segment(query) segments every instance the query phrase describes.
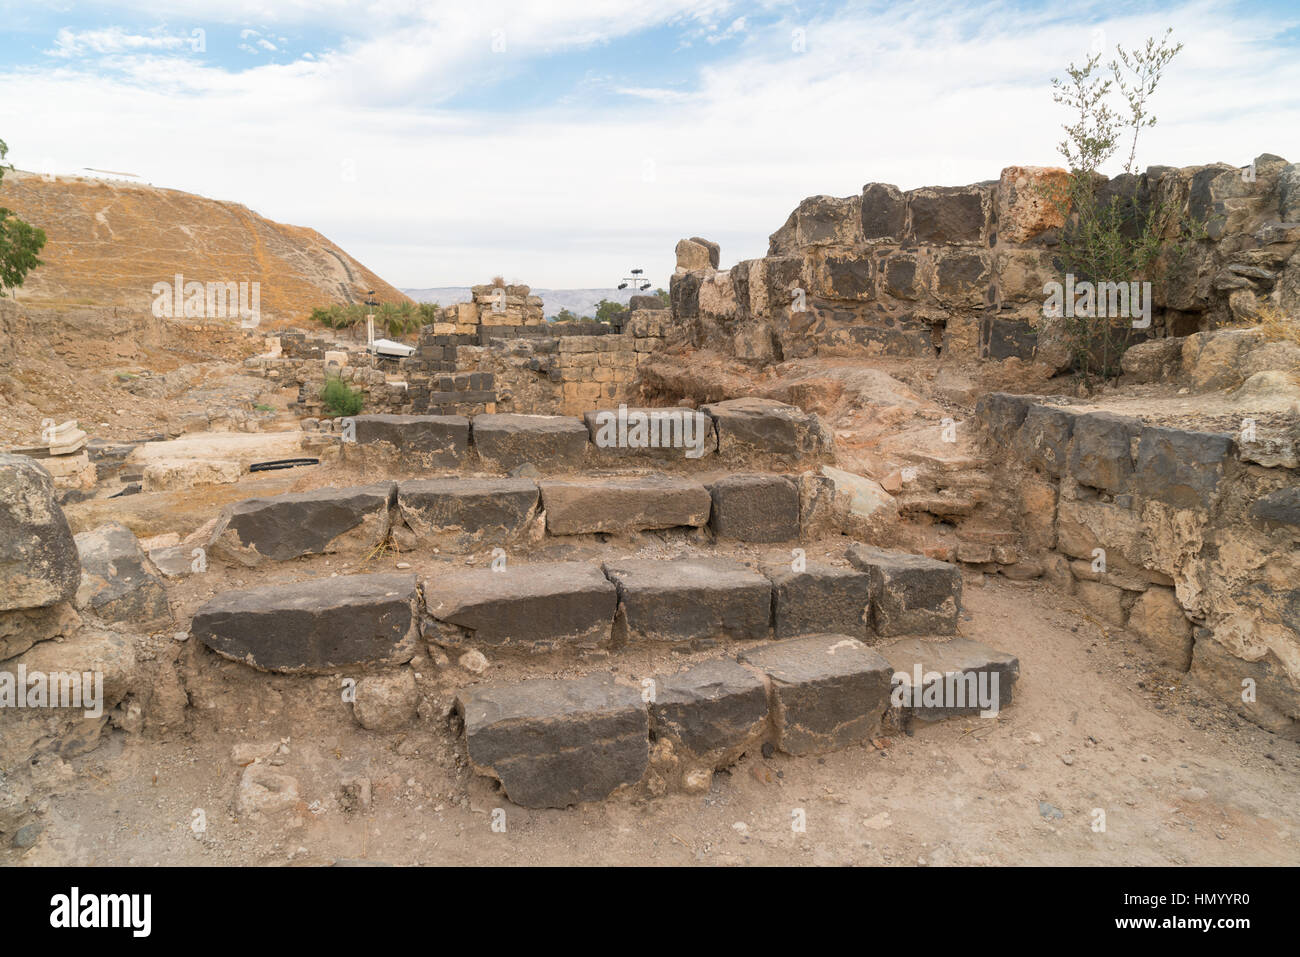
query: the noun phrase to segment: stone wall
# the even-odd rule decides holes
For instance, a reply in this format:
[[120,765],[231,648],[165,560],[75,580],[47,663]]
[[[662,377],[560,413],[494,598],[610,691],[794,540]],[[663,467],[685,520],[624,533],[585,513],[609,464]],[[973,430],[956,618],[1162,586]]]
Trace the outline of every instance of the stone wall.
[[306,417],[319,416],[323,409],[320,397],[327,375],[335,375],[364,394],[364,411],[377,413],[473,415],[501,411],[574,414],[630,400],[641,361],[660,346],[670,324],[668,312],[657,297],[635,296],[634,307],[608,321],[544,322],[539,298],[528,295],[528,286],[474,287],[474,301],[443,309],[445,320],[422,327],[413,356],[399,359],[375,356],[358,347],[295,330],[268,341],[269,353],[245,360],[245,369],[299,390],[293,410]]
[[[817,354],[932,356],[945,352],[984,358],[1036,358],[1060,367],[1069,359],[1056,327],[1043,319],[1044,282],[1061,279],[1052,259],[1063,220],[1039,189],[1063,182],[1064,170],[1009,166],[997,180],[959,187],[927,187],[904,192],[889,184],[871,183],[851,197],[817,196],[804,200],[770,239],[768,256],[719,271],[716,245],[696,238],[678,243],[678,267],[670,288],[674,320],[695,342],[756,363]],[[1153,167],[1139,175],[1120,175],[1101,186],[1107,201],[1168,204],[1204,227],[1206,235],[1182,262],[1163,264],[1171,270],[1168,285],[1156,285],[1151,336],[1183,335],[1254,315],[1265,302],[1295,314],[1300,302],[1300,166],[1265,153],[1244,169],[1220,163],[1187,168]]]
[[1229,434],[1168,428],[1104,411],[1076,409],[1057,400],[993,393],[981,398],[976,414],[998,470],[997,482],[1017,504],[1021,552],[1041,564],[1046,578],[1077,597],[1103,621],[1135,631],[1169,669],[1186,673],[1262,726],[1300,740],[1300,479],[1300,470],[1262,465],[1275,460],[1267,443]]
[[670,324],[667,309],[644,309],[627,313],[620,333],[618,327],[605,326],[596,334],[575,334],[565,326],[586,327],[593,323],[549,324],[544,330],[559,333],[543,336],[528,334],[499,337],[494,332],[485,336],[487,343],[476,349],[461,349],[465,364],[496,382],[498,411],[572,415],[632,400],[640,364],[663,344],[663,336]]

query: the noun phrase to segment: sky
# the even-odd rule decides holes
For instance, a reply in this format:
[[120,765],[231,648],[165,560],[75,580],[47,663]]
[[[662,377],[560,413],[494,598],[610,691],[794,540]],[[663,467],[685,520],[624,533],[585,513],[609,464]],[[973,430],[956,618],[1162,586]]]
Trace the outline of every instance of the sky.
[[804,196],[855,194],[865,182],[890,182],[904,189],[990,180],[1009,165],[1055,165],[1065,111],[1052,101],[1051,80],[1093,52],[1138,44],[1170,27],[1183,44],[1154,98],[1157,125],[1141,134],[1138,165],[1241,164],[1266,151],[1300,162],[1300,4],[1285,2],[1094,3],[975,2],[961,3],[598,0],[416,2],[412,0],[129,0],[117,3],[0,0],[0,132],[15,167],[45,173],[92,175],[87,169],[131,173],[144,182],[244,204],[272,220],[315,228],[394,285],[405,288],[483,283],[496,274],[537,287],[614,287],[634,267],[666,289],[677,239],[699,235],[721,243],[723,266],[765,254],[769,237]]

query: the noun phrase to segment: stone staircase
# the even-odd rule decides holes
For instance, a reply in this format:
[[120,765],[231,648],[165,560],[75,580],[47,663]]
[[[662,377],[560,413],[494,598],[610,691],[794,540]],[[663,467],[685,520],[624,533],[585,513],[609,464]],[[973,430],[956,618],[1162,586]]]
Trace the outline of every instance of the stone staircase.
[[[203,536],[144,554],[125,527],[104,538],[102,592],[138,619],[144,598],[180,601],[192,638],[216,655],[196,658],[241,681],[285,674],[305,683],[355,678],[354,718],[373,733],[388,733],[415,715],[418,696],[435,686],[451,733],[467,765],[499,782],[508,800],[530,807],[561,807],[622,793],[644,796],[707,790],[714,774],[756,749],[802,755],[861,745],[915,720],[994,712],[1007,704],[1019,669],[1015,659],[957,636],[963,584],[958,566],[931,558],[849,541],[826,521],[826,477],[801,468],[826,458],[830,444],[816,417],[779,403],[741,399],[685,411],[705,426],[698,460],[664,444],[598,442],[607,416],[359,416],[346,454],[372,482],[243,500],[225,507]],[[389,696],[406,701],[394,723],[384,717]],[[209,558],[220,572],[204,580]]]
[[[449,422],[447,417],[358,417],[356,445],[364,453],[377,446],[420,476],[250,500],[226,507],[209,540],[214,557],[236,566],[369,554],[390,547],[423,559],[420,572],[348,574],[221,592],[195,611],[190,632],[213,652],[263,671],[307,675],[400,673],[424,651],[437,661],[474,655],[505,666],[508,678],[459,682],[452,725],[471,767],[498,781],[510,801],[528,807],[561,807],[623,793],[646,795],[707,790],[714,774],[760,747],[802,756],[862,744],[914,720],[997,711],[1008,703],[1019,666],[1015,659],[956,635],[963,579],[956,565],[902,552],[826,539],[804,493],[810,474],[727,470],[728,464],[782,466],[816,457],[822,441],[799,412],[752,406],[731,417],[723,402],[710,413],[709,468],[687,464],[685,475],[661,449],[595,446],[594,421],[496,415]],[[685,553],[663,558],[637,548],[646,533],[674,535]],[[808,559],[801,548],[752,558],[753,545],[815,545],[826,558]],[[540,464],[560,474],[525,478],[487,474]],[[460,559],[489,551],[501,560],[474,567]],[[552,560],[574,542],[583,543],[574,560]],[[631,655],[639,661],[636,678],[618,664]],[[938,696],[901,697],[913,684]]]

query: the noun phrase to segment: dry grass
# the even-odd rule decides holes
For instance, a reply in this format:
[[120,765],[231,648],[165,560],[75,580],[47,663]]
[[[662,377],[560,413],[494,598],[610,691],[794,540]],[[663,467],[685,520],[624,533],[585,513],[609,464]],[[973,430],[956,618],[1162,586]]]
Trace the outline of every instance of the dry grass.
[[1289,316],[1273,303],[1267,301],[1260,304],[1257,321],[1254,326],[1259,329],[1267,339],[1275,341],[1288,341],[1300,346],[1300,318]]

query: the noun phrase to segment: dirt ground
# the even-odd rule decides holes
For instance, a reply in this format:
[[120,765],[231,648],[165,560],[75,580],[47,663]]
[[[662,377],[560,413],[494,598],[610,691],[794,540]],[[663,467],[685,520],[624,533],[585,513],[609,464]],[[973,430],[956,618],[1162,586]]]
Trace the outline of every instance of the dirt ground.
[[[358,862],[398,864],[843,864],[954,865],[1089,864],[1297,865],[1300,858],[1300,748],[1254,726],[1149,665],[1140,646],[1124,632],[1101,628],[1072,600],[1037,584],[974,576],[967,580],[963,634],[1017,655],[1022,668],[1013,704],[998,717],[919,724],[907,734],[817,758],[747,755],[703,795],[616,799],[561,811],[519,809],[460,763],[448,724],[435,715],[422,718],[405,737],[375,735],[356,726],[341,705],[308,721],[271,686],[257,708],[195,700],[211,711],[196,734],[157,742],[117,731],[98,750],[70,761],[36,846],[23,853],[5,849],[5,862],[27,864],[320,864]],[[299,782],[298,809],[261,822],[236,819],[235,800],[241,773],[230,752],[235,744],[289,739],[286,750],[270,761]],[[348,812],[340,800],[340,781],[359,774],[374,783],[371,807]]]

